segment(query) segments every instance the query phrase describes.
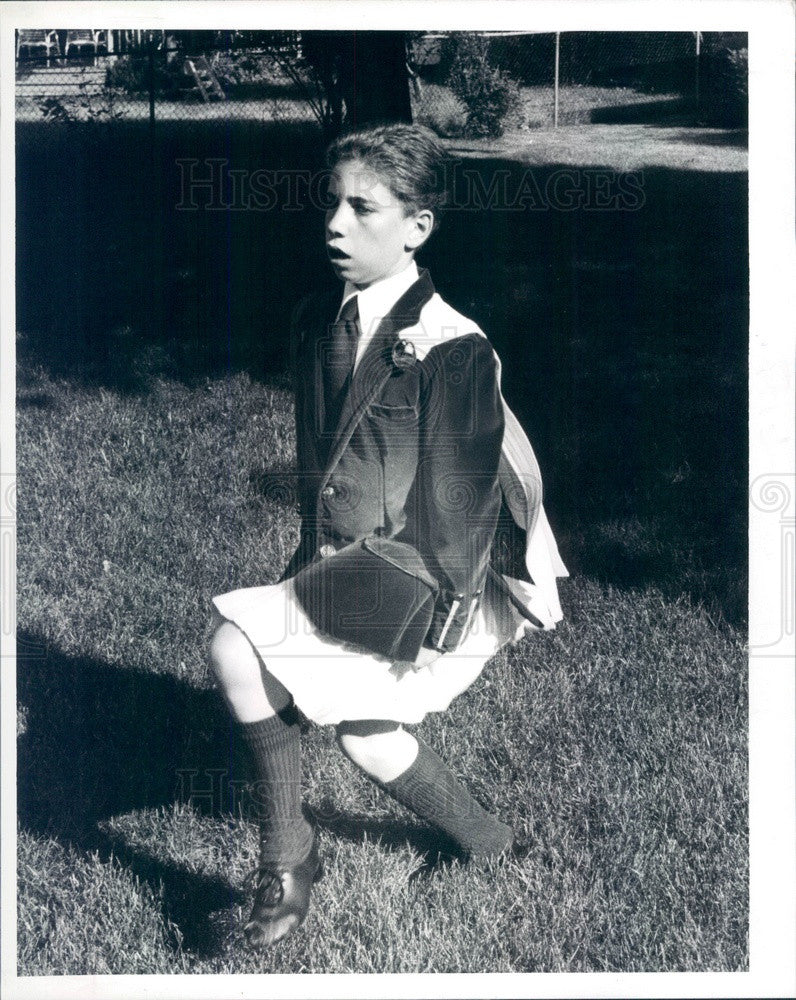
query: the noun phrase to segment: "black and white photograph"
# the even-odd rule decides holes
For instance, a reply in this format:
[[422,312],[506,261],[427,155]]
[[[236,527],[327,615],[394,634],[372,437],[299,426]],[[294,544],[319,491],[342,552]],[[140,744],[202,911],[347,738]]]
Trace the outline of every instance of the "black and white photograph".
[[[3,404],[4,962],[8,996],[78,996],[77,983],[109,996],[323,995],[327,974],[362,974],[340,996],[753,996],[750,975],[769,974],[766,996],[787,996],[796,983],[791,941],[794,829],[771,819],[794,810],[788,668],[794,632],[792,414],[768,412],[793,394],[790,322],[773,277],[793,264],[792,248],[773,259],[765,278],[756,219],[776,214],[792,232],[793,190],[757,215],[749,179],[762,177],[750,91],[771,93],[761,46],[790,52],[790,74],[765,126],[793,136],[793,40],[786,4],[712,5],[703,22],[688,3],[679,18],[608,17],[610,4],[513,4],[405,5],[349,4],[8,4],[2,21],[4,208]],[[761,335],[762,300],[780,305]],[[755,33],[751,7],[770,15]]]

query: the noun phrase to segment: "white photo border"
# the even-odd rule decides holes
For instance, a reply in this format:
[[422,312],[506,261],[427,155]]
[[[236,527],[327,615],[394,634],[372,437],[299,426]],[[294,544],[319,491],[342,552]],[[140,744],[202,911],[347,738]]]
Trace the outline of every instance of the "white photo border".
[[[187,0],[183,2],[7,2],[0,5],[0,453],[3,612],[2,647],[2,883],[2,993],[6,998],[81,997],[257,997],[372,997],[796,997],[796,841],[794,763],[794,645],[791,578],[794,566],[785,559],[796,533],[796,474],[794,468],[794,72],[794,6],[786,0],[519,0],[346,0],[227,2]],[[479,29],[690,31],[746,31],[749,37],[750,148],[750,631],[750,969],[743,973],[422,975],[16,977],[16,823],[15,692],[13,627],[15,571],[15,514],[14,33],[18,27],[44,27],[55,23],[72,26],[230,28]]]

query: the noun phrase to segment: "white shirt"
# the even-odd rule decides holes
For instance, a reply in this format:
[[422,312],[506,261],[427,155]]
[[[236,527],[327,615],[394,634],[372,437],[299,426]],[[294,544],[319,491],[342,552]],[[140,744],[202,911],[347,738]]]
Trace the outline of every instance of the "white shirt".
[[344,304],[354,295],[358,296],[359,323],[361,332],[358,342],[354,365],[355,369],[382,320],[406,291],[418,280],[419,274],[416,262],[412,259],[405,269],[397,274],[383,279],[359,292],[353,284],[346,281],[338,318]]

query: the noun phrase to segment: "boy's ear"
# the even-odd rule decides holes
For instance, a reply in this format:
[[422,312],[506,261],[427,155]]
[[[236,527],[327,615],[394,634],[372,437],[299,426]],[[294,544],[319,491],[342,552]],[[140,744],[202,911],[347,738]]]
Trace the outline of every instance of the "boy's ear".
[[412,216],[412,224],[407,242],[407,248],[413,250],[417,250],[426,242],[434,228],[434,216],[432,211],[428,209],[423,209]]

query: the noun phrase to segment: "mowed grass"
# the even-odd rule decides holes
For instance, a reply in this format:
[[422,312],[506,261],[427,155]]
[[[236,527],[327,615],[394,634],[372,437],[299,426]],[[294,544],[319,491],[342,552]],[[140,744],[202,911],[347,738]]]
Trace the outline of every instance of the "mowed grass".
[[[746,663],[742,622],[722,618],[710,594],[731,591],[736,566],[705,566],[706,527],[659,537],[647,512],[559,534],[566,558],[583,569],[561,585],[566,621],[501,653],[445,715],[430,717],[418,728],[487,807],[511,821],[532,846],[525,860],[471,867],[438,856],[434,834],[356,773],[325,729],[308,729],[304,742],[304,798],[318,825],[325,868],[305,927],[273,951],[253,957],[243,950],[239,927],[250,901],[249,875],[256,865],[256,829],[246,816],[244,755],[206,668],[210,596],[229,589],[276,580],[298,536],[288,473],[293,461],[292,399],[285,383],[233,372],[185,384],[154,374],[138,393],[62,379],[31,363],[21,367],[18,384],[19,540],[19,973],[435,972],[740,970],[747,967]],[[622,579],[584,554],[600,536],[629,561],[666,559],[667,585]],[[667,488],[679,489],[676,469]]]

